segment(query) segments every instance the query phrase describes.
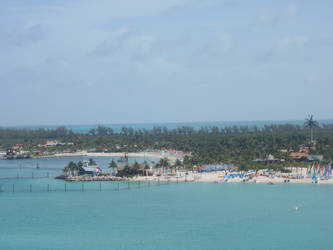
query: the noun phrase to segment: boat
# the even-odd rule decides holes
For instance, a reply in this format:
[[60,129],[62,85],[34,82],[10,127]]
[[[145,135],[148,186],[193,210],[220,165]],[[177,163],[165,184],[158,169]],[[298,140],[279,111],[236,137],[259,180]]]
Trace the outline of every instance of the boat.
[[128,160],[128,158],[126,157],[121,157],[116,161],[121,162],[127,162]]
[[128,155],[126,152],[125,155],[120,157],[117,161],[120,162],[128,162]]

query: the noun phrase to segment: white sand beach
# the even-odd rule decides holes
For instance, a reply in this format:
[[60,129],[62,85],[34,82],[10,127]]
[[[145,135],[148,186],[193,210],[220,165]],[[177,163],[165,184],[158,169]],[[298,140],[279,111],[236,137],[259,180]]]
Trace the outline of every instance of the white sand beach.
[[[186,154],[182,152],[173,152],[163,151],[159,151],[157,152],[131,152],[127,153],[128,158],[129,157],[138,158],[154,158],[158,159],[163,158],[167,158],[171,161],[169,162],[174,162],[178,159],[183,159],[183,158]],[[81,156],[94,157],[120,157],[125,155],[125,153],[123,152],[97,152],[77,151],[79,152],[67,153],[57,153],[53,155],[49,155],[40,157],[41,158],[64,157],[77,157]]]
[[[222,177],[225,173],[222,171],[215,171],[217,172],[200,173],[194,172],[190,172],[186,175],[184,172],[178,173],[174,176],[138,176],[132,179],[134,181],[156,181],[185,182],[204,182],[208,183],[210,182],[221,183],[225,181]],[[284,177],[279,174],[275,174],[277,175],[271,177],[265,176],[256,176],[244,182],[250,183],[255,183],[278,184],[283,184],[281,183],[287,184],[291,183],[296,184],[312,184],[313,182],[311,178],[303,178],[295,179]],[[245,181],[242,178],[230,178],[226,183],[240,183]],[[333,184],[333,179],[328,179],[326,180],[318,180],[318,184]],[[296,173],[289,173],[291,174],[297,174]]]

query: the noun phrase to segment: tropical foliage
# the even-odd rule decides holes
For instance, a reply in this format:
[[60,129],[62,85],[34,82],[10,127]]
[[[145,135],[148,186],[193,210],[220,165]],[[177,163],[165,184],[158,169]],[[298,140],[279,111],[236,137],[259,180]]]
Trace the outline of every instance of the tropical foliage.
[[[258,158],[265,158],[268,154],[272,154],[276,157],[285,159],[285,163],[278,163],[282,165],[295,164],[287,155],[280,150],[289,151],[293,150],[297,152],[300,144],[312,144],[314,131],[316,140],[315,147],[310,147],[310,153],[324,155],[325,160],[333,161],[333,124],[319,126],[310,116],[305,126],[285,124],[277,125],[267,125],[260,127],[237,126],[220,128],[216,127],[203,127],[197,130],[190,127],[182,127],[170,130],[165,127],[155,127],[151,130],[140,129],[136,131],[132,128],[123,127],[119,133],[107,128],[100,127],[85,134],[71,132],[63,127],[52,130],[40,129],[36,130],[16,129],[0,129],[0,142],[2,151],[18,143],[24,144],[24,149],[34,152],[39,151],[47,151],[52,152],[85,150],[93,148],[101,152],[136,152],[146,150],[150,151],[157,150],[172,149],[191,153],[193,157],[185,157],[183,164],[190,169],[193,165],[222,163],[232,163],[238,166],[253,164],[252,160]],[[71,142],[74,144],[53,147],[41,148],[37,145],[51,139],[66,142]],[[166,161],[162,159],[158,164],[164,167],[168,165]],[[315,129],[309,136],[309,128]]]

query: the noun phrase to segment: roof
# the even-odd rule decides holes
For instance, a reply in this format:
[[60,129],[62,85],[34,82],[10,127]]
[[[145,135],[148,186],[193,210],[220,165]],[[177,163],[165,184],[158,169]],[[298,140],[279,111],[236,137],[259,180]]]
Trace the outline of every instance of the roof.
[[127,166],[129,165],[123,164],[123,165],[119,165],[117,166],[117,170],[120,171],[124,170],[126,167]]
[[86,166],[88,167],[83,167],[84,171],[89,172],[101,172],[102,171],[101,168],[100,168],[97,166]]
[[294,159],[300,159],[307,158],[308,156],[308,154],[307,153],[299,152],[293,152],[289,154],[290,157]]
[[310,155],[306,158],[310,161],[317,160],[321,161],[322,159],[323,161],[323,155]]
[[271,154],[270,153],[267,157],[268,162],[269,161],[273,161],[276,160],[274,156]]

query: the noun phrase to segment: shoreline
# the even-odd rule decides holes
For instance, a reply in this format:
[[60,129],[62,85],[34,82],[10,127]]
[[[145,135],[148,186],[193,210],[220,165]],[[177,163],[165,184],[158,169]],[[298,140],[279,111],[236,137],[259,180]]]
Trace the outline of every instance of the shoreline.
[[[72,157],[80,157],[84,156],[91,157],[121,157],[125,155],[125,152],[110,152],[106,153],[102,152],[96,152],[78,151],[80,152],[68,153],[57,153],[52,155],[48,155],[35,157],[31,157],[30,159],[44,159],[53,158]],[[178,153],[162,152],[129,152],[127,153],[128,157],[137,158],[155,158],[159,159],[164,158],[168,158],[171,162],[175,162],[177,159],[182,160],[186,153],[182,154]],[[7,160],[5,159],[4,159],[0,158],[2,160]],[[28,159],[30,158],[26,158],[24,159]]]
[[158,181],[183,182],[206,183],[250,183],[257,184],[255,183],[262,184],[317,184],[322,185],[326,184],[331,185],[333,184],[333,179],[322,180],[318,179],[318,183],[314,183],[311,178],[306,178],[294,179],[282,177],[275,177],[257,176],[252,178],[245,181],[241,178],[234,178],[227,181],[220,177],[223,171],[215,171],[217,172],[201,173],[192,173],[188,175],[170,176],[163,176],[159,177],[155,176],[137,176],[129,181]]

